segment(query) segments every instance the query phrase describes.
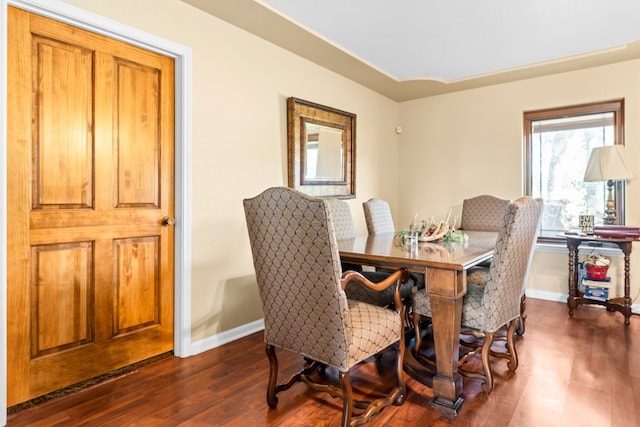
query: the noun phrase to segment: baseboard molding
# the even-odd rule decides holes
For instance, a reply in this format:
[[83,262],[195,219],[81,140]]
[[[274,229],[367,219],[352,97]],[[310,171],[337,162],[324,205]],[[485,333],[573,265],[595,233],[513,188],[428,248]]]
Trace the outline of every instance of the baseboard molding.
[[230,342],[244,337],[260,331],[264,329],[264,319],[260,319],[232,329],[199,341],[193,342],[191,345],[190,355],[195,355],[223,345]]
[[566,303],[568,294],[564,294],[556,292],[536,290],[536,289],[527,288],[526,292],[527,298],[531,298],[544,300],[557,302],[561,302]]
[[[558,302],[566,303],[569,294],[557,293],[559,292],[544,291],[528,288],[526,291],[527,298],[531,298],[544,300]],[[640,314],[640,304],[633,304],[631,308],[634,314]]]
[[[264,319],[260,319],[255,321],[235,328],[193,343],[192,342],[190,355],[195,355],[215,348],[230,342],[244,337],[259,331],[264,330]],[[538,299],[556,302],[566,303],[568,295],[562,293],[532,289],[527,289],[526,293],[528,298]],[[640,304],[634,304],[631,311],[635,314],[640,314]]]

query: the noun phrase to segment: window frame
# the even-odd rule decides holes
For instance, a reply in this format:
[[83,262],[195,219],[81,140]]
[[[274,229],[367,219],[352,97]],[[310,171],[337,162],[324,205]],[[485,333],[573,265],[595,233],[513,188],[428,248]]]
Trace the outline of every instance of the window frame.
[[[609,112],[614,113],[614,145],[624,145],[624,99],[615,99],[613,100],[537,110],[523,112],[523,130],[525,151],[524,155],[525,185],[525,195],[531,196],[532,190],[532,153],[533,147],[532,128],[533,122],[543,120]],[[624,182],[618,180],[614,185],[614,195],[617,215],[616,224],[625,224],[625,189]],[[565,242],[565,237],[539,236],[538,243],[556,243]]]

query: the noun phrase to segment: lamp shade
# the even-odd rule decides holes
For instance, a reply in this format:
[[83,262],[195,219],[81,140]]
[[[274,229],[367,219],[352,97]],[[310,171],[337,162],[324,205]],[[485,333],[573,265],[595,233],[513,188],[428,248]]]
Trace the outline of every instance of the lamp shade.
[[627,154],[623,145],[615,144],[617,145],[599,147],[592,150],[588,164],[584,176],[584,182],[628,180],[636,178],[636,174],[631,166],[631,162],[627,159]]

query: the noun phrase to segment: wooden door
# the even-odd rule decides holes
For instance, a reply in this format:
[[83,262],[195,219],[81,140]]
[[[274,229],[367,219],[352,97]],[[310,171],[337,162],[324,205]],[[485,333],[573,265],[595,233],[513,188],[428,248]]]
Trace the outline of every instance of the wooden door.
[[173,59],[11,7],[8,16],[8,317],[8,402],[9,406],[173,349],[174,231],[170,225],[174,212],[174,71]]

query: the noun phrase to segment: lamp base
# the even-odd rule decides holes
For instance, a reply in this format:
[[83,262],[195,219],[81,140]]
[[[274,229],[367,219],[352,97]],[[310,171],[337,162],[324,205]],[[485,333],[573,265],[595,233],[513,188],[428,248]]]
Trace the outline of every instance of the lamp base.
[[612,212],[606,212],[604,217],[603,218],[603,223],[606,225],[613,225],[616,223],[616,219],[615,210],[611,213]]
[[607,198],[605,210],[605,216],[603,217],[603,221],[605,225],[612,225],[616,223],[616,215],[615,202],[613,198],[613,190],[614,182],[611,180],[607,180]]

